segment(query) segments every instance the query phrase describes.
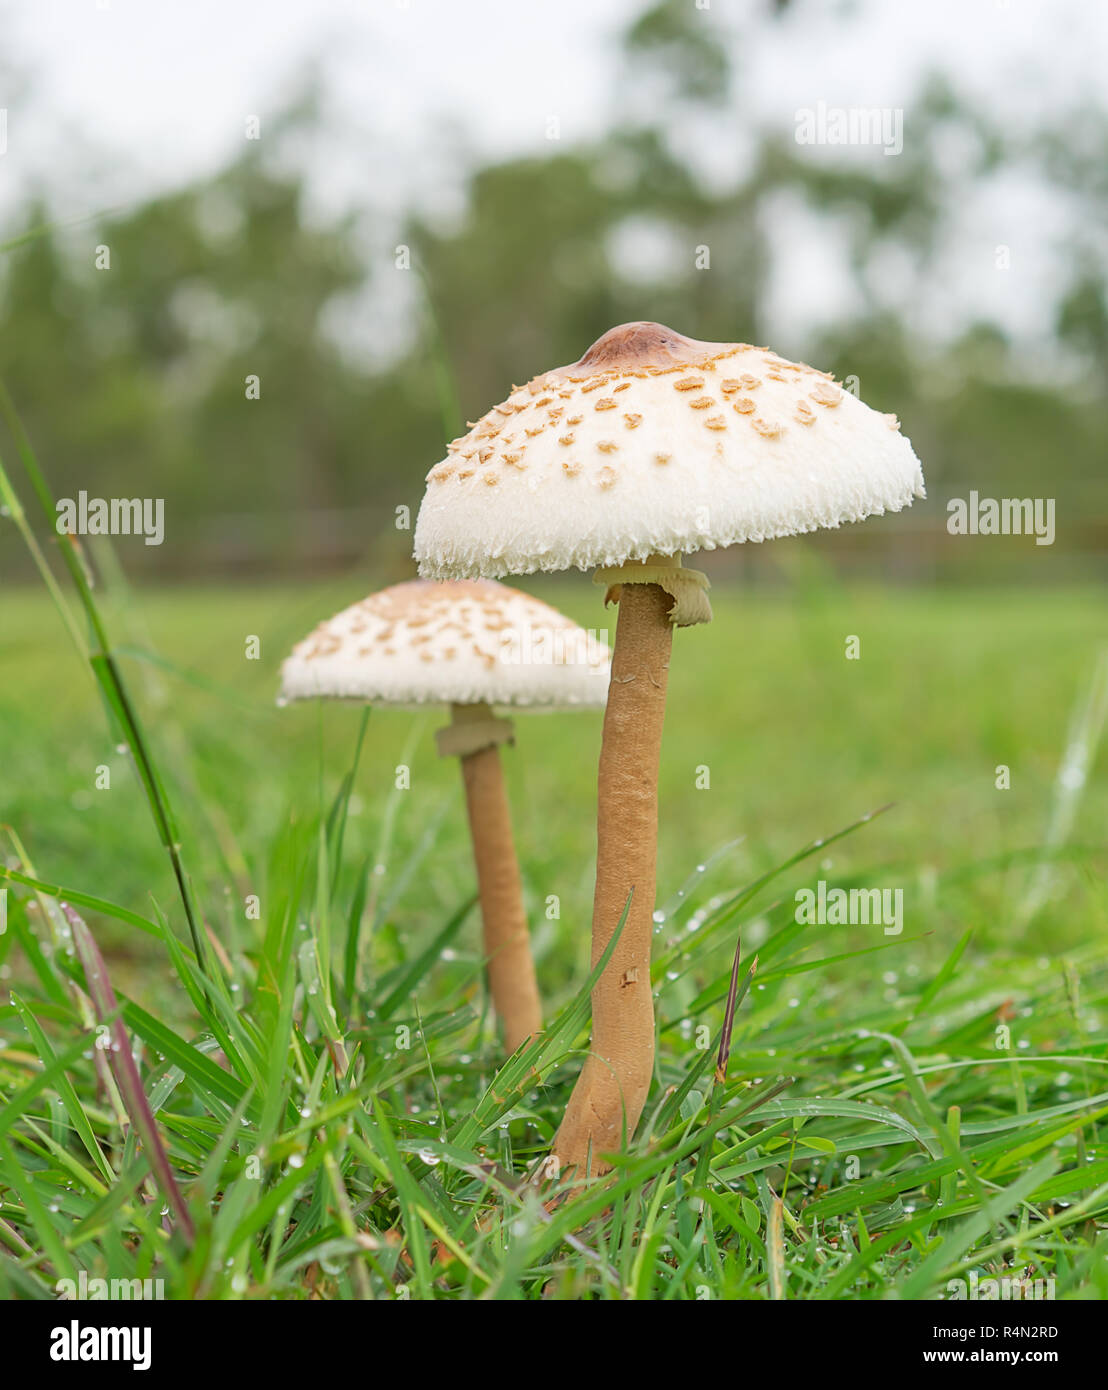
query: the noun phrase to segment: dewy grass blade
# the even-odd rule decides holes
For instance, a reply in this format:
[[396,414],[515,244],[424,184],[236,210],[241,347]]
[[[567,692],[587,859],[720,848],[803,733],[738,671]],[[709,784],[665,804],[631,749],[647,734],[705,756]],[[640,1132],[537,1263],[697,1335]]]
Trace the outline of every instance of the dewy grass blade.
[[774,1195],[771,1200],[767,1225],[767,1252],[770,1294],[771,1299],[778,1301],[785,1299],[785,1261],[783,1223],[783,1201],[781,1197]]
[[49,1064],[39,1071],[0,1108],[0,1140],[12,1128],[34,1099],[45,1091],[73,1067],[87,1047],[87,1038],[82,1034]]
[[58,885],[50,884],[12,868],[0,864],[0,878],[29,887],[34,891],[113,918],[157,938],[162,937],[162,930],[159,925],[140,915],[96,896]]
[[419,1188],[397,1150],[389,1121],[380,1102],[375,1100],[373,1108],[374,1124],[371,1134],[375,1133],[378,1140],[377,1146],[394,1181],[407,1247],[411,1256],[421,1298],[431,1299],[431,1256],[420,1211]]
[[158,833],[169,856],[177,887],[184,906],[195,955],[207,978],[210,974],[207,944],[204,938],[181,853],[179,833],[166,796],[150,754],[148,744],[114,658],[105,651],[91,654],[90,662],[133,755],[140,780],[145,790]]
[[741,937],[737,938],[718,1050],[715,1077],[716,1083],[722,1086],[726,1081],[728,1063],[730,1055],[735,1017],[739,1005],[748,992],[757,970],[758,960],[756,955],[752,961],[740,992],[739,977],[741,950]]
[[714,851],[695,867],[675,893],[654,912],[655,925],[662,925],[676,914],[681,908],[689,903],[698,887],[712,868],[734,849],[745,841],[746,836],[739,836],[725,843]]
[[[68,1076],[63,1072],[58,1076],[55,1085],[73,1128],[102,1176],[108,1184],[114,1183],[116,1177],[97,1139],[78,1096]],[[44,1067],[49,1068],[57,1059],[52,1045],[28,1006],[13,992],[10,999],[19,1013]]]
[[74,936],[74,944],[84,969],[89,990],[102,1025],[108,1028],[111,1038],[110,1060],[113,1071],[128,1108],[130,1118],[146,1149],[147,1158],[168,1203],[175,1212],[182,1232],[190,1243],[195,1235],[191,1215],[177,1185],[153,1115],[150,1109],[126,1031],[118,1016],[118,1005],[98,948],[83,919],[67,904],[62,904]]
[[18,1193],[38,1236],[43,1254],[51,1261],[57,1278],[77,1279],[77,1269],[51,1219],[51,1214],[38,1195],[34,1179],[23,1171],[8,1140],[0,1137],[0,1170],[7,1179],[13,1193]]

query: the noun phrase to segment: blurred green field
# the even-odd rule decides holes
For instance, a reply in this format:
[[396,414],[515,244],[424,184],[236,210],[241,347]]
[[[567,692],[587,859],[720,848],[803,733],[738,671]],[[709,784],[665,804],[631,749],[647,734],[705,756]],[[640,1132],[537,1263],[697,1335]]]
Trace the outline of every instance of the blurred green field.
[[[906,936],[932,935],[901,950],[921,968],[972,926],[978,950],[1056,951],[1089,938],[1087,862],[1061,864],[1047,910],[1026,928],[1018,922],[1036,848],[1045,835],[1072,714],[1089,685],[1106,629],[1102,595],[1094,591],[946,592],[801,587],[788,592],[731,592],[717,583],[713,625],[676,635],[661,777],[659,905],[715,850],[743,836],[710,872],[705,889],[745,881],[806,844],[891,801],[895,808],[835,850],[823,867],[836,876],[863,871],[906,890]],[[209,921],[234,930],[241,896],[256,890],[268,848],[285,821],[329,804],[351,760],[360,714],[350,706],[275,708],[278,665],[289,647],[318,620],[361,595],[358,583],[348,580],[286,590],[188,589],[146,593],[109,613],[112,630],[136,654],[124,661],[173,794]],[[172,921],[180,906],[137,779],[110,739],[98,698],[45,596],[26,590],[4,598],[5,683],[0,692],[1,816],[19,832],[41,876],[146,912],[152,892]],[[516,747],[505,762],[543,979],[557,992],[580,979],[587,960],[599,715],[521,716]],[[390,864],[403,865],[420,844],[424,855],[394,908],[396,930],[418,938],[467,892],[471,874],[457,767],[437,758],[431,733],[444,716],[431,709],[422,716],[376,710],[370,718],[347,839],[352,862],[375,850],[398,763],[411,763],[411,789],[396,795]],[[613,624],[586,577],[528,586],[588,627]],[[1103,847],[1108,787],[1094,774],[1078,796],[1070,843]],[[561,922],[547,921],[542,906],[551,894],[561,899]],[[1009,766],[1011,789],[997,790],[996,767]],[[260,660],[245,658],[250,636],[260,637]],[[860,659],[845,657],[849,636],[860,638]],[[110,769],[110,790],[94,786],[101,766]]]

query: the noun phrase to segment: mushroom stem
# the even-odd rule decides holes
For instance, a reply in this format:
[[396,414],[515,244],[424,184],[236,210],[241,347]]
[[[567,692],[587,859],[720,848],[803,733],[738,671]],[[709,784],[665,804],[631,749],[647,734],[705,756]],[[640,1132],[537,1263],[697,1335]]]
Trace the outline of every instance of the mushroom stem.
[[[541,1008],[522,897],[522,888],[498,746],[495,742],[460,757],[483,922],[483,940],[493,1007],[504,1025],[505,1048],[510,1054],[542,1027]],[[451,706],[454,726],[493,720],[492,712],[486,704]]]
[[652,1077],[655,1040],[650,968],[653,927],[657,830],[657,783],[672,635],[669,612],[675,600],[657,584],[622,584],[619,611],[598,776],[598,849],[591,958],[594,967],[609,944],[633,890],[631,904],[618,943],[592,994],[593,1042],[552,1148],[561,1172],[575,1169],[578,1178],[608,1171],[599,1155],[620,1150],[625,1132],[629,1140],[640,1118]]

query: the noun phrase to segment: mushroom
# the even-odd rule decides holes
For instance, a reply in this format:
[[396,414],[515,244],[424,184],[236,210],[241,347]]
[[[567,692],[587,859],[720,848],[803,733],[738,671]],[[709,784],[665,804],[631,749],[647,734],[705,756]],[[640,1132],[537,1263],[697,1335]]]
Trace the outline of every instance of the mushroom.
[[637,322],[609,330],[576,363],[540,374],[483,417],[431,472],[414,537],[420,572],[433,577],[495,576],[568,568],[591,569],[619,610],[599,769],[597,866],[592,945],[593,965],[604,953],[631,898],[620,939],[593,992],[593,1044],[555,1140],[553,1153],[564,1171],[606,1172],[602,1157],[631,1138],[644,1106],[653,1072],[654,1028],[650,972],[657,828],[657,778],[673,627],[710,621],[706,576],[682,567],[682,554],[831,527],[903,507],[924,494],[921,466],[893,416],[878,414],[821,372],[749,344],[698,342],[656,323]]
[[500,745],[513,742],[513,722],[494,715],[494,705],[539,712],[604,706],[610,661],[606,645],[551,607],[516,590],[485,580],[442,583],[417,580],[392,586],[349,607],[327,621],[296,646],[282,668],[282,697],[284,701],[322,697],[409,708],[448,703],[453,720],[435,735],[440,755],[460,758],[483,922],[483,942],[494,1009],[503,1023],[505,1046],[510,1054],[541,1027],[541,1012],[499,752]]

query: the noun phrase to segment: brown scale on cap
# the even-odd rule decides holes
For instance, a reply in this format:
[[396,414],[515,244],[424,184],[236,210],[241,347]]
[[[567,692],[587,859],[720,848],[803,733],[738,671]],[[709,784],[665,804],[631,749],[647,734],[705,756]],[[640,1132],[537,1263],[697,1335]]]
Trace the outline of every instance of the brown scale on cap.
[[821,382],[809,393],[811,398],[821,405],[828,407],[837,407],[842,399],[842,390],[827,382]]
[[331,655],[340,649],[342,645],[341,638],[333,634],[327,628],[320,626],[307,641],[307,650],[302,653],[305,660]]
[[761,436],[768,439],[775,439],[780,437],[784,431],[782,426],[775,422],[767,420],[761,417],[756,417],[751,422],[755,431]]

